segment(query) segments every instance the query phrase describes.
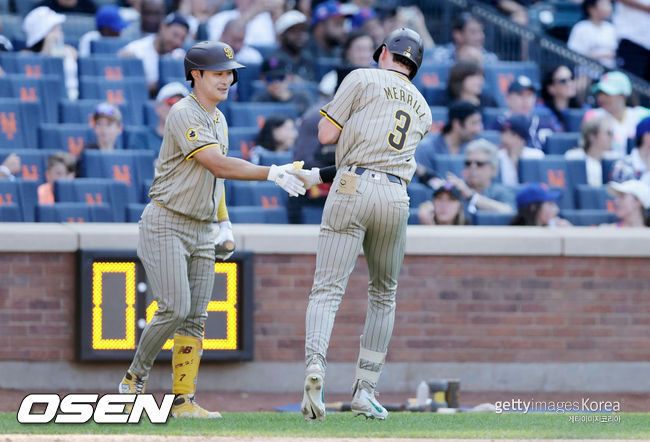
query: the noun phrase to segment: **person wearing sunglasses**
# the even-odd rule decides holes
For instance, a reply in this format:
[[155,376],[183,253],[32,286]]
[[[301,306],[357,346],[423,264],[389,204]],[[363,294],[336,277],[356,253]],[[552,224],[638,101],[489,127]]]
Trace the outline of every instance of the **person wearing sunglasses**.
[[603,185],[603,177],[602,160],[612,153],[612,146],[613,134],[610,120],[605,117],[598,117],[583,122],[581,128],[582,136],[580,140],[580,146],[569,150],[565,154],[565,159],[584,159],[586,168],[587,182],[590,186],[599,187]]
[[568,131],[567,124],[567,111],[571,108],[582,108],[576,97],[577,93],[577,82],[570,68],[565,65],[556,65],[549,69],[543,76],[542,81],[541,95],[543,103],[537,106],[537,110],[545,110],[550,111],[563,131]]

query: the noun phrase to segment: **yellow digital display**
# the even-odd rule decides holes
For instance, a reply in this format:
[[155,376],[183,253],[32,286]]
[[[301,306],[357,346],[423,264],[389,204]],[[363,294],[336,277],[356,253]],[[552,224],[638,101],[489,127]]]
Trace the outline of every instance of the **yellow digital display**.
[[[100,350],[117,349],[135,349],[135,327],[136,323],[135,304],[135,262],[95,262],[92,267],[93,271],[92,278],[92,298],[93,302],[92,319],[92,348]],[[104,318],[104,311],[102,306],[104,298],[103,282],[106,274],[124,274],[124,317],[125,327],[123,339],[108,339],[104,338],[103,330]]]

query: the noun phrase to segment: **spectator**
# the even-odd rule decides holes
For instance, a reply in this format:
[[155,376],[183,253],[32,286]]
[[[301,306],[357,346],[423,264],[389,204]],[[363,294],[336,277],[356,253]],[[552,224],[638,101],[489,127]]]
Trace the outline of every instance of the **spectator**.
[[585,159],[587,182],[590,186],[599,187],[604,183],[603,178],[602,161],[606,154],[611,151],[613,134],[610,120],[606,117],[598,117],[583,122],[581,129],[582,135],[580,142],[581,146],[568,150],[565,154],[565,159]]
[[427,201],[419,205],[418,210],[418,220],[421,225],[466,225],[467,223],[462,203],[462,198],[459,191],[450,183],[446,182],[442,182],[434,191],[433,197],[431,201]]
[[[199,30],[199,26],[204,25],[215,12],[218,5],[218,3],[208,0],[175,0],[174,2],[176,6],[173,10],[184,16],[189,25],[189,36],[191,40],[195,40],[198,38]],[[205,36],[201,36],[201,40],[205,39]]]
[[498,61],[497,56],[493,53],[486,50],[484,46],[485,35],[483,29],[483,25],[473,15],[468,12],[462,12],[456,19],[453,25],[452,32],[452,36],[453,42],[443,45],[439,45],[434,48],[431,60],[436,63],[454,64],[458,59],[458,54],[462,51],[465,46],[470,46],[479,50],[483,55],[483,59],[485,63],[492,63]]
[[361,7],[357,13],[351,17],[351,21],[352,29],[356,31],[360,31],[368,34],[372,37],[375,47],[378,47],[383,41],[386,34],[377,14],[371,7]]
[[566,227],[572,224],[568,221],[559,217],[559,209],[557,202],[561,195],[561,191],[549,189],[547,185],[543,183],[530,183],[518,191],[516,195],[516,200],[518,211],[516,215],[510,220],[510,225],[523,226]]
[[119,37],[122,31],[127,27],[129,23],[121,18],[118,6],[112,5],[102,5],[97,11],[95,15],[96,27],[98,29],[86,33],[79,39],[79,57],[87,57],[91,55],[91,42],[106,37]]
[[172,13],[167,16],[160,26],[157,33],[152,35],[148,35],[140,39],[133,41],[125,46],[118,52],[118,56],[129,57],[136,57],[142,60],[147,84],[151,95],[155,95],[158,89],[159,69],[159,61],[162,56],[166,56],[183,60],[185,53],[182,47],[189,30],[189,26],[187,22],[180,14]]
[[123,131],[122,116],[120,111],[116,105],[106,102],[102,102],[96,106],[92,116],[92,127],[96,137],[96,142],[86,145],[83,149],[98,149],[102,151],[114,151],[117,147],[117,140]]
[[650,34],[647,29],[650,29],[650,1],[646,0],[621,0],[616,2],[616,6],[613,21],[618,40],[617,56],[620,67],[650,82]]
[[543,102],[538,108],[550,111],[557,121],[557,125],[561,126],[562,131],[567,131],[567,113],[570,108],[581,108],[576,98],[576,81],[571,70],[566,65],[557,65],[546,72],[543,78],[541,94]]
[[496,146],[485,139],[477,139],[468,144],[465,153],[465,168],[462,173],[463,179],[448,171],[446,179],[458,189],[462,197],[467,203],[467,211],[472,214],[479,210],[490,211],[502,213],[509,213],[514,210],[515,202],[513,191],[502,185],[493,182],[498,170],[499,159]]
[[618,45],[615,27],[609,22],[612,12],[612,4],[611,0],[583,0],[582,7],[584,14],[587,19],[576,23],[571,30],[567,44],[570,49],[574,51],[597,61],[609,68],[616,68],[616,50]]
[[139,4],[140,21],[141,29],[140,29],[142,36],[144,36],[157,33],[166,15],[166,5],[165,0],[142,0]]
[[459,99],[471,102],[480,108],[487,107],[499,107],[493,96],[483,90],[485,80],[483,70],[480,64],[474,61],[468,60],[460,60],[451,68],[447,85],[447,104]]
[[245,65],[252,64],[260,64],[264,59],[258,50],[246,44],[245,45],[246,24],[242,19],[238,18],[239,19],[233,19],[226,23],[226,24],[221,35],[221,41],[231,46],[235,54],[235,59],[236,61]]
[[301,91],[293,91],[289,88],[288,71],[287,66],[280,58],[271,57],[263,62],[261,68],[261,75],[265,84],[265,91],[256,94],[252,99],[253,102],[294,103],[299,116],[303,114],[311,104],[311,98]]
[[362,32],[355,31],[349,35],[344,45],[343,60],[342,65],[324,75],[320,82],[319,87],[328,92],[328,95],[333,95],[340,84],[348,73],[357,68],[367,68],[372,66],[375,48],[374,43],[370,35]]
[[36,7],[44,6],[49,8],[55,12],[66,14],[70,13],[93,14],[96,12],[96,7],[92,0],[42,0]]
[[584,121],[599,116],[606,116],[610,118],[613,132],[613,143],[612,150],[615,157],[622,158],[627,152],[628,139],[635,137],[637,124],[644,118],[650,114],[650,110],[641,106],[631,107],[626,105],[626,100],[631,94],[632,90],[629,78],[621,72],[613,71],[603,75],[600,81],[594,87],[599,108],[588,110],[584,117]]
[[5,158],[0,166],[0,179],[6,179],[12,181],[14,181],[16,177],[21,171],[21,159],[17,154],[12,152]]
[[498,152],[502,185],[503,184],[510,187],[514,187],[521,183],[518,174],[519,159],[540,159],[544,157],[543,151],[528,147],[529,134],[528,130],[530,123],[526,116],[519,114],[513,114],[504,122],[500,130],[500,134],[501,148]]
[[561,130],[561,126],[552,116],[542,116],[534,113],[538,87],[526,76],[520,75],[510,84],[507,92],[506,99],[507,111],[497,119],[491,128],[499,130],[505,121],[513,114],[520,114],[526,116],[530,124],[528,129],[530,146],[537,149],[542,149],[547,136],[554,132]]
[[40,185],[37,190],[38,200],[38,205],[51,205],[55,203],[54,192],[54,182],[58,180],[69,180],[74,179],[76,167],[76,159],[70,154],[66,152],[58,152],[49,156],[47,162],[47,168],[45,174],[46,182]]
[[277,14],[281,12],[282,4],[282,0],[232,0],[236,8],[217,13],[209,19],[206,25],[208,34],[208,40],[219,41],[226,23],[235,18],[240,18],[247,24],[246,29],[246,36],[244,41],[247,45],[270,46],[274,46],[276,42],[272,13]]
[[347,32],[344,25],[345,18],[344,13],[338,1],[329,0],[316,6],[313,11],[312,22],[312,29],[310,38],[307,44],[307,50],[317,59],[321,58],[342,59],[342,46],[347,37]]
[[281,59],[288,66],[292,82],[309,81],[316,81],[316,75],[314,67],[315,61],[312,54],[305,49],[309,38],[307,18],[302,12],[295,10],[291,10],[286,12],[278,18],[275,24],[276,32],[280,47],[271,54],[269,58],[274,57]]
[[280,115],[272,115],[267,118],[263,126],[256,139],[256,145],[250,150],[250,163],[261,165],[260,156],[265,153],[274,152],[278,153],[287,151],[293,148],[298,135],[294,121],[288,117]]
[[77,59],[77,51],[71,46],[65,44],[63,31],[61,25],[66,19],[65,15],[57,13],[45,6],[40,6],[28,13],[25,17],[22,25],[25,33],[27,50],[48,57],[57,57],[63,59],[65,82],[68,98],[75,100],[78,96]]
[[615,182],[610,182],[607,186],[607,192],[611,195],[615,197],[614,201],[615,213],[619,221],[613,224],[605,224],[602,226],[627,227],[645,227],[650,226],[650,217],[648,217],[648,209],[650,209],[650,188],[643,183],[637,180],[630,180],[621,183]]
[[502,12],[506,15],[514,22],[523,26],[527,26],[529,22],[527,7],[533,3],[527,0],[491,0],[492,3]]
[[441,134],[430,134],[425,137],[416,151],[415,156],[417,163],[429,169],[434,169],[435,155],[457,155],[464,154],[467,144],[478,136],[483,131],[482,119],[479,108],[470,102],[462,100],[459,100],[452,103],[449,108],[448,121],[445,125]]
[[404,27],[415,30],[421,37],[423,42],[423,48],[426,50],[434,48],[435,44],[433,39],[426,25],[424,16],[419,7],[415,5],[409,6],[401,6],[397,8],[395,20],[394,28],[390,29],[386,34],[396,28]]
[[147,139],[146,144],[148,148],[158,153],[160,150],[164,132],[164,128],[168,113],[173,105],[189,94],[187,87],[183,84],[179,82],[171,82],[162,87],[158,93],[155,100],[155,111],[157,118],[157,123],[155,127],[150,127],[147,133]]
[[637,179],[650,187],[650,117],[646,117],[637,125],[636,134],[636,148],[628,155],[624,158],[616,162],[613,169],[613,180],[619,182]]

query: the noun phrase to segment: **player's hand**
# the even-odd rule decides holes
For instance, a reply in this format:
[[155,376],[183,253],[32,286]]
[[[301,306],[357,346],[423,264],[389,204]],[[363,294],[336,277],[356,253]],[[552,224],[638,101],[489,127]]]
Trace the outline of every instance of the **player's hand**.
[[293,164],[289,164],[282,166],[272,165],[269,170],[267,180],[272,181],[292,196],[304,195],[306,191],[302,181],[287,172],[287,166],[293,167]]
[[286,171],[290,174],[298,178],[303,183],[305,188],[308,189],[319,184],[323,182],[319,173],[320,169],[315,167],[310,170],[300,169],[293,169]]
[[215,240],[215,255],[217,259],[224,261],[231,257],[235,249],[235,242],[230,221],[223,221],[219,223],[219,230]]

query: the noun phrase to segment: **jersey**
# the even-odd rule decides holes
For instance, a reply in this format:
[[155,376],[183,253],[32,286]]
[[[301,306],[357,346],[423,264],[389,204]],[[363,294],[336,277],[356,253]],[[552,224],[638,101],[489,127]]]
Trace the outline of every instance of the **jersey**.
[[223,179],[217,178],[207,169],[194,159],[194,155],[204,149],[217,146],[225,156],[228,150],[227,123],[222,113],[217,108],[215,119],[211,117],[194,96],[190,95],[182,99],[171,108],[165,124],[163,141],[155,170],[154,180],[149,195],[152,200],[170,210],[200,221],[215,221],[223,190]]
[[430,131],[432,120],[430,108],[422,95],[404,74],[392,70],[374,69],[356,69],[346,76],[332,101],[324,106],[321,113],[342,130],[336,148],[336,170],[353,165],[398,176],[408,184],[416,169],[414,154],[421,139]]

